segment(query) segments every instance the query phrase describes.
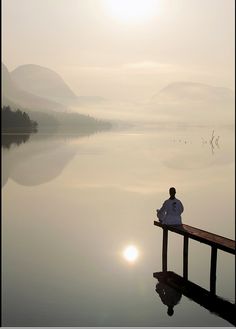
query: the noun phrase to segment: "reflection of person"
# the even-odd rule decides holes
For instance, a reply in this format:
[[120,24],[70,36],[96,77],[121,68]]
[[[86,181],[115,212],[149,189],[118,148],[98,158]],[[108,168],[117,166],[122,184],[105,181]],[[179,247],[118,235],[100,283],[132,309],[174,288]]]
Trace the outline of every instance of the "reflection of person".
[[157,216],[159,220],[162,224],[171,225],[181,225],[182,223],[181,214],[183,213],[184,209],[182,202],[176,198],[175,199],[176,189],[172,186],[169,190],[170,198],[164,202],[160,210],[158,208],[157,211]]
[[159,282],[156,286],[156,291],[159,295],[162,301],[162,303],[168,307],[167,313],[170,317],[171,316],[174,314],[174,306],[178,304],[182,296],[182,294],[183,293],[179,292],[170,286],[162,282]]

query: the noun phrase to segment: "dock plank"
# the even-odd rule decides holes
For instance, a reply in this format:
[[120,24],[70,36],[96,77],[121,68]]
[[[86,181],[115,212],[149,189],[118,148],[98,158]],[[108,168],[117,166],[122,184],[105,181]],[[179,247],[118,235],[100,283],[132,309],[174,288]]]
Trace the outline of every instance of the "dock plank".
[[184,224],[176,226],[166,225],[164,225],[157,221],[154,221],[154,225],[158,226],[164,229],[164,228],[184,236],[188,236],[190,238],[217,248],[235,255],[235,241],[216,234],[209,232]]

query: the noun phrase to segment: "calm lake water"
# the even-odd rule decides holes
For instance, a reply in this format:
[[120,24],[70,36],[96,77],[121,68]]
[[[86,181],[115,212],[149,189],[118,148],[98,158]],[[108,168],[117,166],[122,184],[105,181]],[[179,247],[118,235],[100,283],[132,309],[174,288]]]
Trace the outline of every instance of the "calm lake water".
[[[170,317],[156,290],[157,281],[153,276],[153,272],[161,271],[162,230],[153,225],[157,210],[168,197],[169,186],[176,186],[177,196],[184,204],[183,222],[196,227],[233,239],[235,230],[234,205],[234,128],[154,125],[99,133],[88,136],[72,134],[34,134],[22,143],[12,145],[2,149],[2,222],[3,256],[2,326],[169,326],[233,326],[229,323],[184,296],[177,296],[179,301],[174,308],[174,314]],[[209,290],[210,247],[190,240],[189,261],[189,279]],[[234,257],[219,251],[217,267],[217,295],[234,303]],[[182,237],[169,233],[169,248],[168,269],[182,275]],[[124,255],[124,250],[132,244],[137,250]],[[213,129],[218,142],[209,143]]]

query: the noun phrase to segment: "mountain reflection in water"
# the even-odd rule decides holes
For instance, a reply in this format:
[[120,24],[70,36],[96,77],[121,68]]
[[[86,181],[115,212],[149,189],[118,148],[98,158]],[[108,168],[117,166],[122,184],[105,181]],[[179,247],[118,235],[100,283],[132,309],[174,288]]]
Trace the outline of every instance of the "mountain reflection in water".
[[[73,133],[69,134],[68,131],[66,134],[54,132],[46,131],[46,133],[31,134],[27,133],[21,134],[2,134],[2,148],[11,151],[3,153],[2,166],[2,187],[5,185],[9,177],[18,183],[25,186],[34,186],[46,183],[56,178],[60,174],[67,164],[73,157],[75,153],[65,141],[76,139],[76,140],[88,137],[93,134],[88,132],[80,133]],[[19,147],[13,150],[10,149],[15,145]],[[32,140],[32,143],[25,145],[24,144]]]

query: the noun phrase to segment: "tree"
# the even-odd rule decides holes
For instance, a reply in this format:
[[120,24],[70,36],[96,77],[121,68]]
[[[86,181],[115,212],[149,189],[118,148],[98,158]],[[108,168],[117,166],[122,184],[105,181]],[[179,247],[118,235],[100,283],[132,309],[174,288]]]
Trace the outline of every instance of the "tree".
[[10,107],[11,106],[4,106],[2,109],[1,118],[2,116],[2,131],[11,130],[17,130],[32,131],[36,131],[38,125],[36,121],[31,120],[29,116],[26,112],[22,112],[21,110],[17,109],[16,111],[12,111]]

